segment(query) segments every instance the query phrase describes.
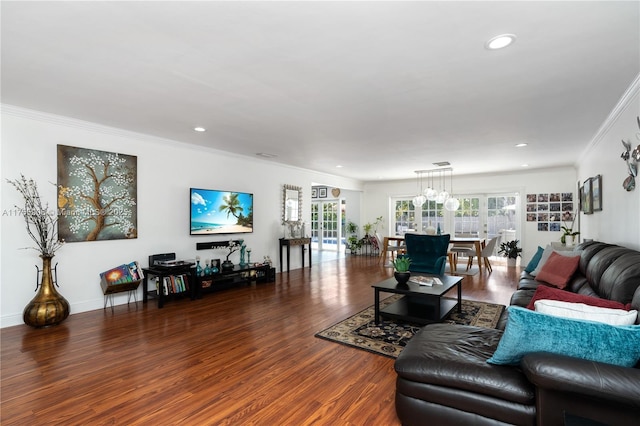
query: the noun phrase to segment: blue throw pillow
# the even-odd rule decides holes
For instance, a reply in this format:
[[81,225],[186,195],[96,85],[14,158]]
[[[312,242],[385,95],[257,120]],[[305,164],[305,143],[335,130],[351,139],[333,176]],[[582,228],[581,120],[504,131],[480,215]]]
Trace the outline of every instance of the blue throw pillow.
[[545,249],[539,246],[536,253],[532,258],[528,264],[525,269],[525,271],[529,273],[533,272],[536,268],[541,259],[542,255]]
[[524,355],[534,352],[545,352],[565,355],[583,359],[628,367],[634,366],[640,359],[640,325],[616,326],[590,321],[562,318],[540,313],[516,306],[509,306],[508,311],[508,321],[503,335],[493,356],[487,360],[488,363],[500,365],[518,365]]

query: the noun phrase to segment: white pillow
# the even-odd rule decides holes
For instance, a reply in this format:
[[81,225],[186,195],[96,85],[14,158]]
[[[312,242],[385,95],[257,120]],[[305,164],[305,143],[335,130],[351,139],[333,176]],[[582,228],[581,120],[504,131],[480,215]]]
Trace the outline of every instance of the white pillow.
[[547,261],[553,251],[559,254],[567,257],[571,257],[580,256],[581,252],[569,251],[560,251],[554,250],[551,245],[547,245],[544,250],[539,262],[535,269],[529,274],[535,278]]
[[572,319],[589,320],[616,326],[621,325],[634,325],[638,315],[638,310],[625,311],[627,310],[600,307],[587,305],[582,303],[576,303],[554,300],[541,299],[534,302],[535,311],[554,316]]

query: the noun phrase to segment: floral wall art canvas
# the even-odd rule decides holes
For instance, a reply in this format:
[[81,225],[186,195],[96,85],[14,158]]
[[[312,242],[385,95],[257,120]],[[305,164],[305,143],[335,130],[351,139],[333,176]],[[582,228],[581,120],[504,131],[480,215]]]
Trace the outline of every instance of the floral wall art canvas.
[[67,242],[125,239],[137,238],[137,157],[134,156],[62,145],[57,145],[57,155],[58,173],[57,178],[58,196],[59,238]]

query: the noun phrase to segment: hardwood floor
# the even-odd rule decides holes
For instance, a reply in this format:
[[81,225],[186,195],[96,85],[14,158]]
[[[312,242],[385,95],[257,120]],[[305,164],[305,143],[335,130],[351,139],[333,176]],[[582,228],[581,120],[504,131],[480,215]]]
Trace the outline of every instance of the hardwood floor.
[[[144,424],[235,425],[398,425],[394,404],[395,383],[394,360],[317,338],[313,334],[374,303],[371,284],[392,275],[391,270],[378,265],[376,258],[348,256],[342,259],[315,264],[312,268],[277,275],[276,283],[252,285],[207,295],[201,300],[191,301],[187,299],[168,302],[162,310],[154,302],[133,304],[72,315],[61,325],[46,329],[33,329],[25,325],[1,329],[1,425],[140,425]],[[466,277],[463,282],[463,298],[508,304],[520,269],[495,265],[492,273]]]

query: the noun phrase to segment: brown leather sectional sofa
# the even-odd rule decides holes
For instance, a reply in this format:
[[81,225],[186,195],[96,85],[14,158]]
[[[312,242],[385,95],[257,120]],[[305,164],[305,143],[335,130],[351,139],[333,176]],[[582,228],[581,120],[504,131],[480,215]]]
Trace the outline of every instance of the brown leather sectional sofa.
[[[396,360],[395,367],[397,374],[396,411],[403,425],[500,425],[508,424],[527,425],[640,425],[640,364],[634,368],[623,367],[554,354],[538,352],[526,355],[518,366],[494,365],[485,362],[494,354],[504,330],[445,324],[432,324],[424,327],[409,343]],[[574,248],[581,253],[579,266],[566,289],[575,293],[603,298],[631,304],[632,309],[640,310],[640,252],[619,246],[597,242],[587,242]],[[517,290],[512,297],[511,304],[526,307],[540,283],[523,271]],[[507,312],[500,325],[505,326]]]

